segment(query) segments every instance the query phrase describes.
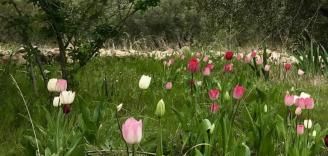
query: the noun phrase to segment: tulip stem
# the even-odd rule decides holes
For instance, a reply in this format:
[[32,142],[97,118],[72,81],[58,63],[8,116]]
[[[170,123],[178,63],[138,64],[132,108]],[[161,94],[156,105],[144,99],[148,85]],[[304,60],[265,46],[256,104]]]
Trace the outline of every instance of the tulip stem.
[[135,144],[133,144],[132,147],[133,150],[131,151],[133,151],[132,156],[136,156]]
[[159,116],[159,123],[160,133],[159,131],[160,135],[160,145],[158,155],[162,156],[163,154],[163,149],[162,136],[162,128],[161,119]]
[[129,156],[129,150],[128,145],[123,136],[123,132],[121,128],[118,116],[118,112],[116,112],[116,119],[118,126],[118,127],[120,131],[121,137],[125,144],[127,153],[127,156]]

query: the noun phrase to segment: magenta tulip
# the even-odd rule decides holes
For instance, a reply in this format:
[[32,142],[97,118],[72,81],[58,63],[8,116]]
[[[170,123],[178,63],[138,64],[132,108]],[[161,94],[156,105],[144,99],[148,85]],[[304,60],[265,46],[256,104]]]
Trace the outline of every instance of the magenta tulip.
[[205,67],[203,71],[203,75],[206,76],[210,76],[211,72],[211,69],[209,67]]
[[122,131],[123,137],[126,142],[126,143],[131,144],[136,144],[141,142],[142,136],[142,120],[137,121],[137,120],[132,117],[131,117],[127,119],[122,126]]
[[312,98],[306,98],[304,99],[305,109],[313,109],[314,107],[314,99]]
[[219,90],[217,89],[212,89],[210,90],[209,90],[208,94],[210,99],[213,100],[217,100],[219,96]]
[[214,103],[210,105],[210,111],[213,113],[215,113],[219,111],[219,105],[215,103]]

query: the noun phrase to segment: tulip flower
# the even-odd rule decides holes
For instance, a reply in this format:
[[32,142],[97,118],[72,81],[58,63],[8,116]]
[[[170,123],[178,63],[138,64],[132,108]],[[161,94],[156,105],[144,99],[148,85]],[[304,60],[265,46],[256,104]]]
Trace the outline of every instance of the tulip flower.
[[326,147],[328,147],[328,135],[326,135],[324,139],[324,144],[325,142]]
[[238,99],[236,100],[240,100],[243,96],[245,92],[245,88],[242,86],[238,85],[237,84],[233,90],[233,98]]
[[237,56],[237,60],[239,61],[243,59],[244,58],[244,54],[242,53],[238,53]]
[[264,70],[265,71],[267,72],[270,71],[270,65],[266,64],[268,65],[265,65]]
[[199,69],[199,60],[198,62],[197,58],[194,57],[190,59],[188,63],[187,68],[189,72],[194,73],[198,71]]
[[119,104],[116,108],[117,108],[117,112],[118,112],[122,109],[123,105],[123,103]]
[[61,104],[68,105],[72,103],[73,103],[75,96],[75,92],[69,91],[64,91],[60,93],[60,100]]
[[297,130],[296,130],[298,135],[302,135],[304,132],[304,125],[297,125]]
[[284,100],[286,106],[292,106],[293,105],[295,100],[294,101],[294,97],[295,96],[286,94]]
[[173,85],[172,82],[167,82],[165,85],[165,89],[167,90],[171,90]]
[[252,59],[252,58],[251,54],[247,54],[244,58],[244,62],[246,63],[250,63]]
[[229,99],[230,101],[230,96],[228,91],[226,91],[224,95],[224,100],[228,101]]
[[256,64],[259,65],[263,64],[263,58],[259,56],[257,57],[256,58]]
[[122,131],[123,137],[126,142],[126,143],[131,144],[137,144],[141,142],[142,136],[142,120],[137,121],[137,120],[132,117],[126,120],[122,126]]
[[209,60],[209,56],[207,55],[205,55],[203,59],[203,62],[208,62]]
[[203,75],[206,76],[210,76],[211,72],[211,69],[209,67],[205,67],[203,71]]
[[233,57],[234,53],[231,51],[227,51],[225,54],[225,59],[227,60],[231,60]]
[[290,70],[292,68],[292,64],[288,63],[285,63],[284,66],[286,72]]
[[146,75],[142,75],[139,81],[139,88],[144,90],[149,88],[150,83],[151,81],[151,77]]
[[67,80],[62,79],[58,79],[56,83],[56,91],[59,92],[66,91],[67,87]]
[[258,51],[254,50],[252,51],[250,56],[253,58],[255,58],[257,54],[257,52]]
[[305,98],[297,98],[295,105],[298,107],[303,108],[301,109],[305,109]]
[[305,72],[303,70],[299,69],[298,72],[299,77],[300,76],[304,75]]
[[228,72],[226,73],[231,72],[233,71],[233,64],[231,63],[229,64],[224,65],[224,72]]
[[266,113],[268,110],[268,108],[266,104],[264,106],[264,112]]
[[162,117],[165,113],[165,104],[162,98],[157,104],[157,106],[155,111],[155,115],[159,117]]
[[312,128],[312,120],[308,119],[310,120],[304,120],[304,127],[308,129]]
[[317,130],[313,130],[312,135],[314,137],[316,137],[317,132],[315,131]]
[[214,113],[218,112],[219,108],[219,105],[215,103],[214,103],[210,105],[210,112]]
[[313,98],[306,98],[304,99],[305,109],[313,109],[314,107],[314,102]]
[[61,105],[60,101],[60,97],[56,96],[58,97],[54,97],[53,102],[53,106],[56,107],[60,106]]
[[47,88],[49,92],[56,92],[57,90],[57,79],[55,79],[53,78],[49,80],[47,86]]
[[209,90],[208,94],[210,99],[213,100],[217,100],[219,96],[219,90],[217,89],[212,89],[210,90]]
[[211,63],[209,63],[205,66],[211,70],[215,69],[214,68],[214,65]]
[[200,52],[196,52],[195,55],[195,57],[200,58],[202,55],[202,53]]
[[297,115],[301,115],[302,111],[302,108],[301,107],[297,107],[295,111],[296,116]]

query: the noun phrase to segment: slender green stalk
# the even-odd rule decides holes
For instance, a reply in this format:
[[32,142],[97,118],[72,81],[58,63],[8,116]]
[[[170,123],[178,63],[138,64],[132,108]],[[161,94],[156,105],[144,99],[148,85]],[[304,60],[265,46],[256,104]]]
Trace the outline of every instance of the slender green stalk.
[[133,151],[132,156],[136,156],[135,144],[133,144],[132,147],[133,150],[131,151]]
[[158,150],[160,150],[158,154],[161,156],[163,155],[163,149],[162,136],[162,128],[161,119],[159,116],[159,121],[160,135],[160,149]]
[[37,147],[37,151],[36,155],[39,156],[40,156],[40,151],[37,138],[35,129],[31,115],[29,109],[27,105],[27,103],[21,90],[17,82],[14,77],[10,74],[11,77],[14,83],[14,84],[19,92],[20,95],[23,101],[28,114],[29,119],[31,124],[34,135],[35,141]]

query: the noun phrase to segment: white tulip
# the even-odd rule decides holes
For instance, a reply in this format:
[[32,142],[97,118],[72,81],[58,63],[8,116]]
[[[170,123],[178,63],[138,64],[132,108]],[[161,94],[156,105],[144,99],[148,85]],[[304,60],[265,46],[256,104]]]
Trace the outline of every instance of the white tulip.
[[197,81],[196,84],[198,86],[202,86],[203,81],[202,83],[202,81]]
[[299,97],[302,98],[310,98],[310,94],[303,92],[302,91]]
[[48,91],[51,92],[56,92],[57,90],[57,89],[56,85],[58,80],[54,78],[53,78],[49,80],[47,86]]
[[60,93],[60,100],[61,104],[69,104],[73,103],[75,96],[75,92],[69,91],[64,91]]
[[117,108],[117,112],[118,112],[122,109],[123,103],[122,103],[118,105]]
[[304,75],[305,72],[303,70],[299,69],[298,72],[299,77],[300,76]]
[[53,102],[53,106],[56,107],[60,106],[61,105],[60,98],[61,97],[56,96],[55,98],[54,96]]
[[304,127],[308,129],[312,128],[312,120],[308,119],[310,120],[304,120]]
[[150,77],[146,75],[142,75],[139,81],[139,88],[142,89],[148,89],[151,81],[151,77]]
[[316,133],[317,134],[315,129],[314,131],[313,129],[312,136],[315,137],[316,137]]

